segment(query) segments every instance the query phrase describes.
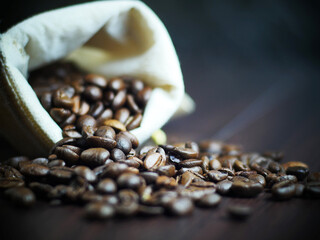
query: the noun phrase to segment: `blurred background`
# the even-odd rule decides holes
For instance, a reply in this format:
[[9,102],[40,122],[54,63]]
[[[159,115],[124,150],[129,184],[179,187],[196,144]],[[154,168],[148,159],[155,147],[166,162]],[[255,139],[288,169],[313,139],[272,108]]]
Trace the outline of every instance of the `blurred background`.
[[[180,60],[186,86],[186,90],[196,103],[197,107],[194,113],[186,117],[173,120],[164,127],[170,140],[196,140],[215,138],[242,145],[248,151],[259,151],[267,149],[284,149],[287,153],[288,158],[305,160],[307,159],[319,168],[319,164],[312,161],[320,156],[318,145],[320,141],[320,99],[319,94],[320,86],[319,71],[320,50],[319,17],[319,1],[276,0],[264,1],[243,0],[225,1],[201,0],[194,1],[164,0],[160,1],[150,0],[145,2],[163,21],[171,36]],[[1,10],[0,32],[4,31],[14,24],[37,13],[52,9],[86,1],[65,0],[47,1],[34,0],[21,2],[12,0]]]

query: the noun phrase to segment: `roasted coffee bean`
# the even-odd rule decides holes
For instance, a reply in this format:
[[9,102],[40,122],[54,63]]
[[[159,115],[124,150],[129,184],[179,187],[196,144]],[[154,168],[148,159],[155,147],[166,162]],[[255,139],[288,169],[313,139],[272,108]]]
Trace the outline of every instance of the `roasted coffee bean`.
[[20,171],[23,175],[33,177],[41,177],[46,176],[49,172],[49,168],[46,166],[45,166],[38,164],[32,163],[28,163],[30,164],[25,164],[21,166]]
[[50,115],[54,121],[58,123],[58,124],[63,122],[64,121],[71,115],[71,111],[67,109],[61,108],[52,108],[50,111]]
[[193,202],[188,198],[182,197],[174,200],[167,205],[167,208],[170,214],[172,214],[178,216],[188,215],[192,213],[194,209],[194,207]]
[[223,145],[222,150],[223,153],[227,155],[231,155],[232,156],[237,155],[239,154],[241,150],[240,146],[236,145],[228,144],[227,145]]
[[108,88],[109,88],[113,91],[117,92],[123,90],[125,88],[125,84],[123,80],[120,78],[116,78],[118,77],[110,79],[108,86]]
[[175,147],[172,151],[173,152],[178,155],[185,159],[197,158],[198,156],[198,152],[192,149],[188,148]]
[[114,161],[118,161],[125,160],[126,158],[126,157],[125,153],[121,150],[117,148],[113,148],[115,149],[112,149],[111,153],[111,157]]
[[5,162],[5,163],[17,169],[19,168],[19,163],[22,162],[29,161],[29,158],[25,156],[18,156],[10,158]]
[[5,189],[6,188],[23,187],[25,184],[24,180],[23,180],[19,178],[8,177],[6,178],[0,178],[0,189],[3,188]]
[[49,172],[49,179],[56,183],[68,183],[72,178],[74,174],[73,170],[69,168],[63,167],[53,167]]
[[51,185],[37,182],[33,182],[29,183],[29,189],[30,187],[32,191],[38,196],[46,197],[49,192],[52,191],[53,187]]
[[103,165],[109,157],[110,155],[109,151],[103,148],[89,148],[81,153],[80,158],[81,162],[82,162],[90,166],[96,166]]
[[102,102],[100,101],[97,102],[91,106],[89,113],[89,115],[93,116],[91,117],[97,118],[104,110],[104,106]]
[[154,152],[156,153],[148,154],[144,160],[144,167],[148,170],[156,168],[160,166],[164,165],[163,162],[162,155],[160,153]]
[[34,194],[29,188],[23,187],[16,187],[8,189],[5,192],[5,194],[11,201],[20,206],[27,207],[34,205],[36,198]]
[[97,136],[91,136],[86,138],[86,144],[91,147],[96,148],[104,148],[110,150],[112,150],[115,146],[116,148],[117,143],[116,141],[110,138],[106,138]]
[[86,99],[90,102],[94,102],[99,101],[102,99],[102,91],[99,87],[92,85],[86,87],[83,94]]
[[65,166],[65,162],[63,160],[57,159],[56,160],[50,161],[48,164],[48,166],[49,168],[57,166]]
[[295,188],[295,184],[289,180],[285,180],[275,184],[272,187],[272,193],[273,197],[280,200],[284,200],[292,198],[295,194],[296,190]]
[[309,173],[309,169],[301,166],[296,166],[292,167],[288,167],[286,170],[286,174],[291,175],[292,175],[296,176],[299,181],[301,181],[305,179],[308,175]]
[[168,188],[171,189],[176,187],[177,185],[177,184],[174,178],[170,177],[172,178],[165,176],[160,176],[156,179],[156,183],[155,183],[159,188],[162,187]]
[[84,79],[86,83],[98,86],[99,87],[104,88],[106,87],[108,82],[106,78],[104,76],[96,74],[87,74]]
[[166,165],[164,166],[159,166],[156,170],[159,174],[160,175],[164,175],[169,177],[173,177],[176,173],[176,169],[174,165]]
[[132,143],[131,143],[130,139],[128,139],[125,135],[121,134],[119,136],[119,133],[116,137],[117,147],[118,148],[124,152],[126,154],[128,154],[130,151],[132,147]]
[[138,112],[139,113],[137,113],[132,117],[133,118],[129,117],[125,124],[127,130],[132,130],[139,127],[142,121],[143,116],[142,115],[142,114]]
[[105,138],[115,139],[116,134],[113,128],[108,126],[101,126],[95,131],[94,135],[97,136]]
[[[0,166],[0,178],[13,178],[24,179],[24,176],[16,169],[10,166]],[[30,164],[29,160],[28,162],[24,162],[22,163]],[[21,162],[20,165],[22,164]]]
[[[76,113],[81,116],[87,115],[90,109],[90,105],[85,101],[81,101],[79,108],[79,109]],[[74,111],[76,111],[75,109]]]
[[89,204],[85,206],[86,216],[91,219],[107,219],[113,217],[115,214],[115,208],[112,206],[103,202],[92,202],[94,203],[89,203]]
[[126,100],[126,91],[124,90],[119,91],[116,95],[115,95],[111,105],[111,108],[116,111],[117,110],[119,109],[125,104]]
[[220,172],[228,174],[230,176],[234,176],[235,175],[233,170],[229,168],[220,168],[219,170]]
[[264,177],[262,175],[258,174],[250,174],[249,176],[248,174],[248,179],[254,182],[258,182],[259,183],[264,187],[266,186],[266,181]]
[[54,152],[58,157],[59,158],[63,160],[67,163],[71,165],[77,163],[77,162],[79,158],[79,154],[75,152],[75,149],[70,149],[70,147],[66,146],[62,146],[60,147],[56,147],[54,151]]
[[283,169],[281,165],[279,163],[275,162],[270,162],[269,167],[268,165],[268,170],[273,173],[277,173],[283,171]]
[[139,205],[138,212],[140,214],[144,216],[155,216],[160,215],[164,213],[164,208],[160,206],[153,206]]
[[131,133],[127,131],[122,132],[118,133],[118,136],[124,136],[128,139],[129,139],[132,145],[132,148],[137,148],[139,146],[139,142],[136,136]]
[[137,79],[133,79],[132,81],[131,79],[131,86],[130,86],[131,88],[130,89],[133,94],[136,94],[144,88],[144,84],[141,80]]
[[303,167],[308,169],[309,168],[308,165],[302,162],[296,161],[292,161],[284,163],[282,165],[286,171],[288,167]]
[[231,188],[233,184],[232,182],[226,179],[226,180],[221,181],[217,183],[216,188],[217,192],[223,195],[225,195],[229,193]]
[[210,160],[209,165],[209,169],[212,170],[220,170],[218,169],[222,168],[221,163],[216,159],[212,159],[214,160]]
[[252,210],[251,207],[242,205],[231,205],[233,206],[229,206],[227,209],[229,216],[235,219],[242,220],[246,219],[247,218],[252,214]]
[[151,184],[155,183],[159,175],[160,174],[153,172],[149,172],[148,171],[140,173],[140,176],[144,178],[147,184]]
[[260,183],[252,181],[248,179],[246,180],[248,181],[238,180],[237,180],[232,183],[231,190],[234,195],[235,193],[235,196],[244,197],[255,197],[260,193],[263,191],[263,187]]
[[[69,91],[71,92],[64,91],[67,89],[63,89],[61,88],[53,92],[52,98],[54,106],[60,108],[72,109],[74,103],[73,102],[71,98],[72,98],[74,94],[74,87],[73,89],[70,85],[69,87]],[[73,90],[71,90],[72,88]]]
[[88,115],[82,115],[84,116],[80,116],[77,121],[76,124],[78,130],[83,130],[81,129],[85,126],[89,126],[94,127],[96,126],[96,121],[92,116]]
[[189,167],[201,166],[202,164],[202,160],[198,159],[189,159],[181,161],[179,165],[182,167],[191,168]]
[[120,175],[117,180],[117,185],[121,188],[137,189],[142,183],[140,177],[138,175],[130,173],[124,173]]
[[45,94],[44,92],[40,98],[40,101],[42,105],[45,109],[46,111],[50,111],[50,109],[52,106],[52,93],[48,92],[45,92]]
[[147,86],[145,87],[137,93],[137,101],[143,106],[145,106],[151,96],[152,90],[152,88]]
[[228,174],[227,173],[215,170],[210,170],[207,174],[207,175],[209,178],[211,180],[215,182],[218,182],[224,180],[228,177]]
[[33,163],[38,164],[46,166],[48,163],[48,159],[46,158],[36,158],[30,161]]
[[115,119],[109,119],[105,121],[102,123],[106,126],[109,126],[113,128],[115,130],[119,132],[120,131],[125,131],[127,130],[124,124],[119,121]]
[[262,155],[264,156],[272,159],[277,162],[279,162],[283,159],[284,155],[283,152],[277,151],[269,151],[267,152],[266,152]]
[[198,206],[203,207],[215,207],[221,202],[221,198],[220,195],[214,193],[206,195],[198,201],[196,203]]
[[127,100],[127,104],[129,108],[131,111],[132,112],[136,113],[141,111],[138,105],[135,100],[133,95],[129,94],[127,96],[126,102]]
[[190,171],[194,173],[203,174],[203,171],[201,167],[199,166],[194,166],[196,167],[186,168],[182,168],[178,171],[178,175],[179,173],[180,175],[187,171]]
[[124,124],[128,119],[130,117],[130,113],[129,109],[125,108],[122,108],[118,109],[115,113],[115,114],[114,118]]
[[97,187],[97,191],[101,192],[99,193],[108,194],[112,194],[116,192],[117,190],[117,186],[115,182],[113,182],[115,181],[109,178],[105,178],[107,179],[103,179],[98,183]]
[[125,164],[121,163],[110,163],[106,169],[105,169],[101,175],[102,178],[106,178],[107,177],[112,178],[116,178],[120,175],[125,172],[125,170],[129,167]]
[[94,172],[89,168],[85,166],[78,166],[73,169],[76,175],[83,177],[83,178],[87,180],[85,181],[91,182],[95,182],[96,180],[96,176]]

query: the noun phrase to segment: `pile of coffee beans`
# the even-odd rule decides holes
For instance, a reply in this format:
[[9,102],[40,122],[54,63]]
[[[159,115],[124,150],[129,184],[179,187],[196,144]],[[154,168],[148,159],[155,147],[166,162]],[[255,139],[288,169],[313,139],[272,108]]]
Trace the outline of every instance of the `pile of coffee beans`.
[[[320,197],[320,172],[309,173],[308,165],[301,162],[293,162],[279,163],[283,156],[281,152],[251,153],[243,153],[238,146],[226,144],[217,141],[189,142],[170,145],[150,146],[143,146],[138,152],[138,141],[135,136],[119,127],[123,125],[118,120],[112,119],[108,125],[98,127],[86,126],[82,133],[81,138],[64,138],[54,146],[48,158],[29,159],[21,156],[11,158],[1,163],[0,170],[0,188],[6,189],[3,194],[19,206],[32,206],[38,199],[47,201],[54,205],[65,203],[84,206],[85,214],[88,218],[104,219],[116,216],[124,216],[143,215],[152,216],[164,214],[181,216],[191,214],[196,206],[210,208],[218,206],[223,196],[247,198],[254,198],[263,192],[270,192],[275,200],[286,200],[296,197]],[[252,211],[251,207],[241,206],[229,206],[227,210],[230,216],[240,219],[245,219]]]
[[126,76],[122,77],[116,77],[109,79],[101,75],[84,73],[71,63],[65,62],[57,62],[30,73],[29,81],[44,108],[49,112],[51,117],[61,128],[66,129],[63,134],[67,137],[81,137],[81,132],[83,124],[88,124],[96,126],[103,126],[104,122],[110,119],[115,119],[121,122],[128,131],[139,127],[142,120],[142,114],[153,89],[141,80]]
[[[23,156],[14,157],[0,163],[0,187],[3,191],[3,195],[19,206],[30,207],[38,200],[47,201],[52,205],[73,204],[84,206],[85,217],[96,219],[106,219],[115,216],[129,216],[138,215],[153,216],[165,214],[181,216],[191,214],[195,207],[210,208],[217,207],[224,196],[242,198],[254,198],[263,193],[271,193],[274,200],[288,200],[295,197],[320,198],[320,172],[310,173],[309,167],[303,162],[290,162],[280,163],[284,156],[281,152],[249,153],[242,152],[240,147],[217,141],[188,142],[171,144],[143,146],[139,148],[138,139],[128,131],[139,126],[145,106],[152,90],[139,80],[126,77],[107,79],[99,75],[82,73],[72,65],[56,63],[31,74],[31,82],[44,107],[63,130],[64,138],[55,144],[48,156],[33,159]],[[230,216],[239,219],[246,219],[253,210],[247,206],[236,205],[226,208]]]

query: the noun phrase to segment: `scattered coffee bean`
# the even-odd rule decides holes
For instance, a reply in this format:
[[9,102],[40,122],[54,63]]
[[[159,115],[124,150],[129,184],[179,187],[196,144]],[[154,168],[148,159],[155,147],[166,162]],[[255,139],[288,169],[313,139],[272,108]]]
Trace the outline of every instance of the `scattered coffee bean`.
[[239,205],[232,205],[234,206],[229,206],[227,210],[230,217],[235,218],[233,219],[243,220],[247,218],[252,214],[252,210],[251,207],[247,206]]
[[14,188],[7,189],[5,192],[5,194],[11,201],[20,206],[29,207],[33,205],[34,205],[36,198],[34,194],[29,188],[23,187],[12,187]]

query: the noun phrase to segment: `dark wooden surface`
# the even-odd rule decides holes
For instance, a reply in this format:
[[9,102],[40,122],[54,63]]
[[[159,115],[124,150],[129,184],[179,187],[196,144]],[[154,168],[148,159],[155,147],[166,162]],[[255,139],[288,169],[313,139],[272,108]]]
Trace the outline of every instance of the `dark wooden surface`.
[[[317,3],[302,4],[297,1],[268,1],[261,3],[254,1],[236,1],[227,4],[222,1],[176,1],[147,1],[165,23],[172,37],[178,53],[185,79],[186,89],[196,102],[197,106],[195,113],[186,117],[173,120],[165,126],[170,141],[213,139],[221,139],[231,143],[240,144],[247,151],[285,150],[285,161],[305,161],[313,171],[320,171],[320,134],[319,59],[318,8]],[[46,203],[39,203],[35,208],[27,210],[17,209],[6,201],[0,199],[0,239],[148,239],[320,239],[319,226],[320,200],[294,199],[290,201],[275,202],[262,194],[258,199],[238,199],[224,198],[221,205],[216,209],[206,210],[197,209],[192,216],[184,218],[157,217],[150,218],[115,219],[104,222],[88,222],[82,218],[83,212],[78,206],[49,207]],[[235,202],[251,205],[255,211],[247,221],[241,222],[230,220],[225,213],[227,205]],[[19,6],[24,18],[37,12],[64,5],[59,2],[42,4],[38,1],[31,1],[35,9],[23,12]],[[3,140],[0,147],[4,158],[16,154]],[[20,17],[4,17],[1,27],[6,28]]]

